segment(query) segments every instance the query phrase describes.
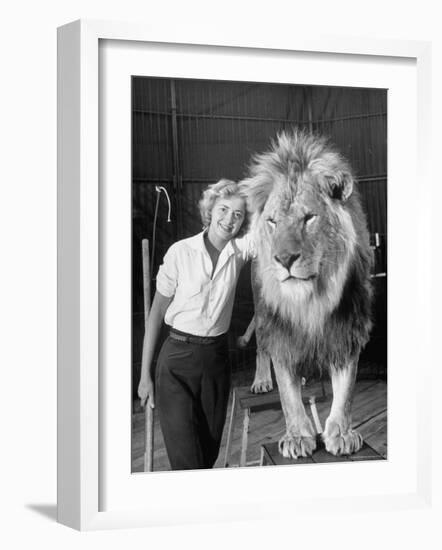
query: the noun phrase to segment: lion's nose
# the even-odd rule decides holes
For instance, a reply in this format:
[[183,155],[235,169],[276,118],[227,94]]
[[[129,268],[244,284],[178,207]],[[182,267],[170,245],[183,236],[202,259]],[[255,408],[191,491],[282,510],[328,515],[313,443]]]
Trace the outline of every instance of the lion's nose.
[[299,252],[298,254],[282,253],[283,254],[276,255],[275,254],[274,259],[288,270],[290,270],[290,269],[294,262],[296,262],[300,256]]

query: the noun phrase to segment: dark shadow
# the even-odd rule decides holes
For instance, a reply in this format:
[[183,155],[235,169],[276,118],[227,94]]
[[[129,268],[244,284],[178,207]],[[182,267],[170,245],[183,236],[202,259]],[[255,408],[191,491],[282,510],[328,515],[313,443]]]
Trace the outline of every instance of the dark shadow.
[[57,521],[57,506],[54,504],[26,504],[25,507],[49,519],[53,521]]

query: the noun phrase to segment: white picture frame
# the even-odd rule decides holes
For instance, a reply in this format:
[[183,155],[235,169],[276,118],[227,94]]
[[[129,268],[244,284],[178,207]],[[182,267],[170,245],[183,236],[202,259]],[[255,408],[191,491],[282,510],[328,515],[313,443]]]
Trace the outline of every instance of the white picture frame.
[[[100,382],[102,371],[100,340],[102,327],[103,273],[102,231],[108,226],[100,224],[100,214],[103,208],[100,181],[100,114],[104,108],[100,103],[100,45],[107,41],[127,46],[145,44],[166,45],[172,53],[196,48],[209,58],[214,49],[226,51],[233,58],[248,52],[267,52],[280,57],[282,65],[293,51],[321,59],[326,65],[332,58],[351,59],[358,63],[374,58],[390,63],[408,60],[415,65],[417,88],[416,114],[418,123],[411,144],[420,176],[422,205],[418,205],[418,238],[429,245],[419,249],[418,271],[412,280],[415,295],[411,323],[415,323],[417,347],[407,351],[405,361],[410,362],[425,350],[428,360],[422,362],[420,378],[412,383],[417,405],[412,409],[413,461],[406,466],[413,469],[412,489],[354,495],[348,491],[338,497],[342,511],[358,506],[362,510],[427,506],[431,498],[431,462],[428,420],[432,404],[423,391],[431,377],[431,247],[430,218],[424,204],[431,204],[431,184],[428,158],[431,105],[428,99],[429,89],[431,44],[423,42],[376,40],[339,36],[312,38],[298,33],[295,38],[285,36],[268,44],[261,35],[253,39],[194,36],[157,34],[141,25],[98,21],[77,21],[60,28],[58,36],[58,311],[58,522],[82,530],[252,518],[262,517],[266,502],[283,501],[291,512],[307,513],[312,510],[327,509],[333,501],[327,491],[317,488],[311,498],[280,495],[270,489],[236,495],[227,512],[219,493],[215,507],[204,506],[193,496],[189,498],[189,479],[206,498],[207,475],[214,476],[215,472],[172,473],[141,480],[140,476],[132,476],[131,484],[142,484],[151,491],[153,498],[143,506],[131,500],[129,494],[109,507],[103,505],[102,486],[106,479],[102,456],[108,447],[103,443],[102,416],[108,410],[101,404],[108,399]],[[265,476],[264,486],[286,483],[292,475],[290,468],[268,468],[264,471],[230,470],[228,480],[222,471],[210,480],[217,486],[254,485],[253,475]],[[392,216],[397,220],[389,233],[399,235],[401,220]],[[172,501],[167,497],[174,488],[178,488]],[[396,470],[394,455],[388,467]],[[327,475],[327,467],[320,466],[320,472]],[[279,517],[286,512],[277,507]],[[397,165],[392,163],[393,177]]]

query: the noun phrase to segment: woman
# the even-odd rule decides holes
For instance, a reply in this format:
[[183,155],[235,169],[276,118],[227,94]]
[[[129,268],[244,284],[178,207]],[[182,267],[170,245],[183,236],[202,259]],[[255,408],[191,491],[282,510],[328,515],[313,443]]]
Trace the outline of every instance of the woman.
[[173,470],[212,468],[218,456],[230,389],[230,371],[228,359],[227,332],[230,324],[236,285],[241,268],[250,257],[250,239],[246,236],[239,238],[245,231],[246,225],[245,199],[239,194],[238,184],[228,180],[222,180],[206,188],[199,205],[204,228],[203,232],[173,244],[166,253],[156,279],[156,291],[149,317],[143,348],[141,376],[138,391],[142,405],[155,407],[152,362],[155,346],[163,320],[170,326],[170,332],[159,354],[156,372],[156,400],[158,405],[160,422],[170,463]]

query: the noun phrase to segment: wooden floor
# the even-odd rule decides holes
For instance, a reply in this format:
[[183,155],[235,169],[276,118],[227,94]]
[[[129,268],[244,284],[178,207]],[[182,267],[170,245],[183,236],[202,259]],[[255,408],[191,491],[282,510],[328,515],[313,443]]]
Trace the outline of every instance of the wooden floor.
[[[357,382],[352,412],[353,422],[353,427],[358,429],[366,442],[382,456],[387,458],[387,383],[379,380]],[[283,435],[285,428],[283,413],[279,407],[274,409],[260,411],[252,414],[250,420],[247,453],[247,463],[257,465],[259,460],[261,451],[261,444],[277,440]],[[132,420],[132,472],[143,472],[144,437],[144,412],[136,408]],[[158,415],[154,415],[154,471],[161,471],[170,470],[169,464],[158,420]],[[238,410],[235,421],[229,463],[232,467],[238,465],[239,460],[242,430],[242,411]],[[330,384],[326,382],[325,387],[327,398],[325,402],[317,403],[317,411],[323,427],[331,405],[331,389]],[[221,450],[215,467],[223,467],[227,435],[227,430],[231,412],[231,398],[230,400],[226,424],[223,435]],[[322,392],[319,383],[307,387],[308,392],[315,393],[319,396]]]

